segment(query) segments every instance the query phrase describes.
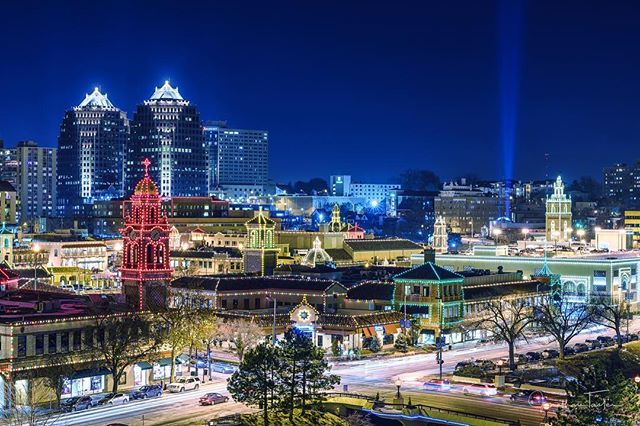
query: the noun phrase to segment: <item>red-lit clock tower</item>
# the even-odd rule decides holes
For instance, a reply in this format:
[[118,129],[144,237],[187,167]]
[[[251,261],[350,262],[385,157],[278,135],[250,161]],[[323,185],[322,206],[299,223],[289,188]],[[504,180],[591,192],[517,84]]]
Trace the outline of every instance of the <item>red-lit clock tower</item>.
[[161,212],[161,197],[157,186],[149,175],[149,169],[150,161],[146,158],[143,162],[145,169],[144,177],[138,182],[130,201],[124,203],[123,210],[125,226],[120,231],[123,237],[123,259],[121,273],[124,293],[128,304],[131,308],[139,310],[154,310],[163,309],[167,306],[168,290],[170,284],[172,273],[169,263],[169,242],[170,228],[166,215]]

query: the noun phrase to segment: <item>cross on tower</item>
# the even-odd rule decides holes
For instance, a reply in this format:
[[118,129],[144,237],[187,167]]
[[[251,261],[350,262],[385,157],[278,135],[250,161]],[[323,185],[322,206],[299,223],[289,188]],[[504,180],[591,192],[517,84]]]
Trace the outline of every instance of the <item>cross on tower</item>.
[[148,176],[149,174],[149,167],[151,163],[149,159],[147,158],[145,158],[142,162],[145,168],[145,176]]

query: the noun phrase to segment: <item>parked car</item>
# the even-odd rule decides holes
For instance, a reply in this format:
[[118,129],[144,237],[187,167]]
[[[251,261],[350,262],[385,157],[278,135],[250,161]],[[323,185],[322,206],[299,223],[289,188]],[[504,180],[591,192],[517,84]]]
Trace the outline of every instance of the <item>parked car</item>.
[[590,347],[587,344],[583,343],[576,343],[573,347],[575,353],[580,353],[584,352],[589,351]]
[[638,334],[632,333],[627,335],[628,337],[628,341],[638,341],[640,338],[640,336]]
[[590,348],[591,349],[599,349],[603,347],[603,345],[601,341],[597,339],[587,339],[586,341],[585,339],[585,344],[587,344]]
[[529,362],[533,362],[538,361],[542,359],[542,355],[540,354],[542,353],[530,351],[532,352],[527,352],[525,355],[528,361]]
[[81,397],[73,397],[65,400],[60,403],[60,407],[63,412],[69,412],[76,411],[85,410],[94,406],[93,402],[91,397],[87,396],[83,396]]
[[157,384],[152,384],[154,385],[149,385],[143,386],[138,389],[131,392],[130,394],[131,398],[135,400],[140,399],[145,399],[151,397],[157,397],[162,395],[162,389],[161,385]]
[[534,390],[521,390],[509,396],[512,402],[521,402],[526,403],[530,405],[540,406],[546,402],[546,398],[544,394],[540,391]]
[[542,358],[547,359],[553,359],[559,357],[559,351],[554,349],[547,349],[542,352]]
[[505,383],[513,384],[515,387],[519,387],[522,384],[523,380],[522,373],[513,371],[515,372],[510,372],[505,375]]
[[610,336],[598,336],[597,339],[598,340],[601,342],[604,347],[613,346],[615,343],[614,339]]
[[495,386],[490,384],[468,384],[470,385],[465,385],[463,389],[463,393],[468,394],[480,395],[485,396],[493,396],[497,395],[497,390]]
[[434,379],[432,379],[422,385],[424,390],[441,391],[448,391],[452,388],[451,387],[449,380],[443,379],[445,380]]
[[574,347],[566,346],[564,350],[564,354],[565,356],[570,355],[572,355],[576,354],[575,348]]
[[200,379],[196,377],[180,377],[176,379],[176,382],[170,383],[167,388],[171,393],[178,392],[183,392],[187,390],[195,390],[199,389],[200,385]]
[[212,371],[215,372],[226,374],[233,374],[237,369],[237,367],[227,363],[217,362],[212,364]]
[[[620,340],[623,344],[628,342],[629,341],[629,337],[626,335],[620,335]],[[613,336],[613,340],[616,345],[618,342],[618,336]]]
[[219,393],[207,393],[199,399],[199,404],[202,405],[214,405],[218,403],[223,403],[228,401],[230,397],[222,395]]
[[121,393],[109,393],[102,398],[102,399],[98,401],[98,405],[120,405],[125,404],[129,402],[129,396],[125,394]]

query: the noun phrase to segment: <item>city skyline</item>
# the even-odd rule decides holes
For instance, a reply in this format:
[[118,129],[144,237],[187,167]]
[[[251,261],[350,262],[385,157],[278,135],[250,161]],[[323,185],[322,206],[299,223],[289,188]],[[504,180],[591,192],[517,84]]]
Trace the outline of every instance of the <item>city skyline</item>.
[[[203,120],[225,120],[235,128],[267,129],[270,134],[270,175],[277,183],[347,173],[362,181],[388,181],[406,168],[429,168],[445,179],[472,172],[484,178],[503,178],[505,171],[501,137],[500,52],[500,2],[481,4],[465,1],[458,6],[406,4],[390,9],[380,2],[361,11],[355,3],[292,8],[292,2],[271,6],[253,4],[241,15],[242,5],[219,4],[205,7],[198,16],[172,2],[161,2],[151,11],[142,4],[68,7],[63,12],[45,3],[32,15],[21,14],[29,3],[8,5],[6,24],[0,32],[7,42],[0,52],[12,66],[1,69],[7,102],[0,109],[0,138],[13,147],[18,140],[36,140],[41,146],[54,147],[64,111],[79,103],[96,85],[131,118],[136,106],[166,80],[179,87],[201,112]],[[633,119],[639,111],[640,88],[633,74],[640,31],[633,25],[640,11],[637,5],[575,7],[547,2],[523,3],[520,30],[515,29],[518,69],[514,85],[517,109],[513,177],[520,180],[562,174],[571,180],[582,175],[599,176],[604,166],[625,160],[621,152],[630,150],[639,130]],[[99,32],[78,47],[64,40],[81,29],[89,30],[97,18],[115,31]],[[183,25],[180,31],[163,34],[150,29],[169,12]],[[465,167],[448,160],[462,149],[472,161]],[[381,155],[378,151],[401,140],[403,149]],[[606,145],[595,163],[587,164],[596,149]],[[27,99],[38,98],[37,108]],[[323,161],[303,162],[312,157]],[[290,151],[298,161],[291,162]]]

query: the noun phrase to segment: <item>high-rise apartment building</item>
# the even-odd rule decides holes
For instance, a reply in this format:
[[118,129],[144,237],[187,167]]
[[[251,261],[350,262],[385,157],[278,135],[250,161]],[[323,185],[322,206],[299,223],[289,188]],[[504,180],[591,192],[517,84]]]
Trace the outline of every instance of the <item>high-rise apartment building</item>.
[[124,151],[129,132],[129,124],[126,114],[115,107],[109,99],[96,88],[91,94],[87,94],[84,100],[77,106],[65,112],[60,128],[58,143],[58,169],[57,173],[58,197],[58,212],[62,217],[75,216],[86,213],[83,207],[89,205],[95,201],[122,197],[124,193]]
[[136,183],[143,177],[139,166],[145,158],[151,159],[150,175],[158,184],[162,196],[202,196],[208,194],[207,152],[205,148],[202,124],[197,109],[181,96],[178,90],[166,82],[162,87],[156,88],[152,96],[137,107],[131,123],[131,136],[127,145],[125,155],[125,196],[132,192]]
[[234,129],[227,127],[227,122],[207,122],[203,128],[204,137],[208,152],[209,164],[209,190],[211,194],[216,188],[228,185],[266,185],[268,180],[268,131],[261,130]]
[[17,177],[18,163],[16,157],[16,150],[11,148],[4,147],[4,141],[0,139],[0,180],[9,182],[15,189],[17,182]]
[[17,191],[20,204],[21,221],[54,216],[55,212],[57,195],[56,180],[57,148],[39,147],[34,141],[20,141],[16,149],[16,156],[18,164],[17,179]]
[[624,163],[618,163],[603,169],[603,174],[605,197],[613,200],[624,201],[631,195],[632,189],[632,168]]

